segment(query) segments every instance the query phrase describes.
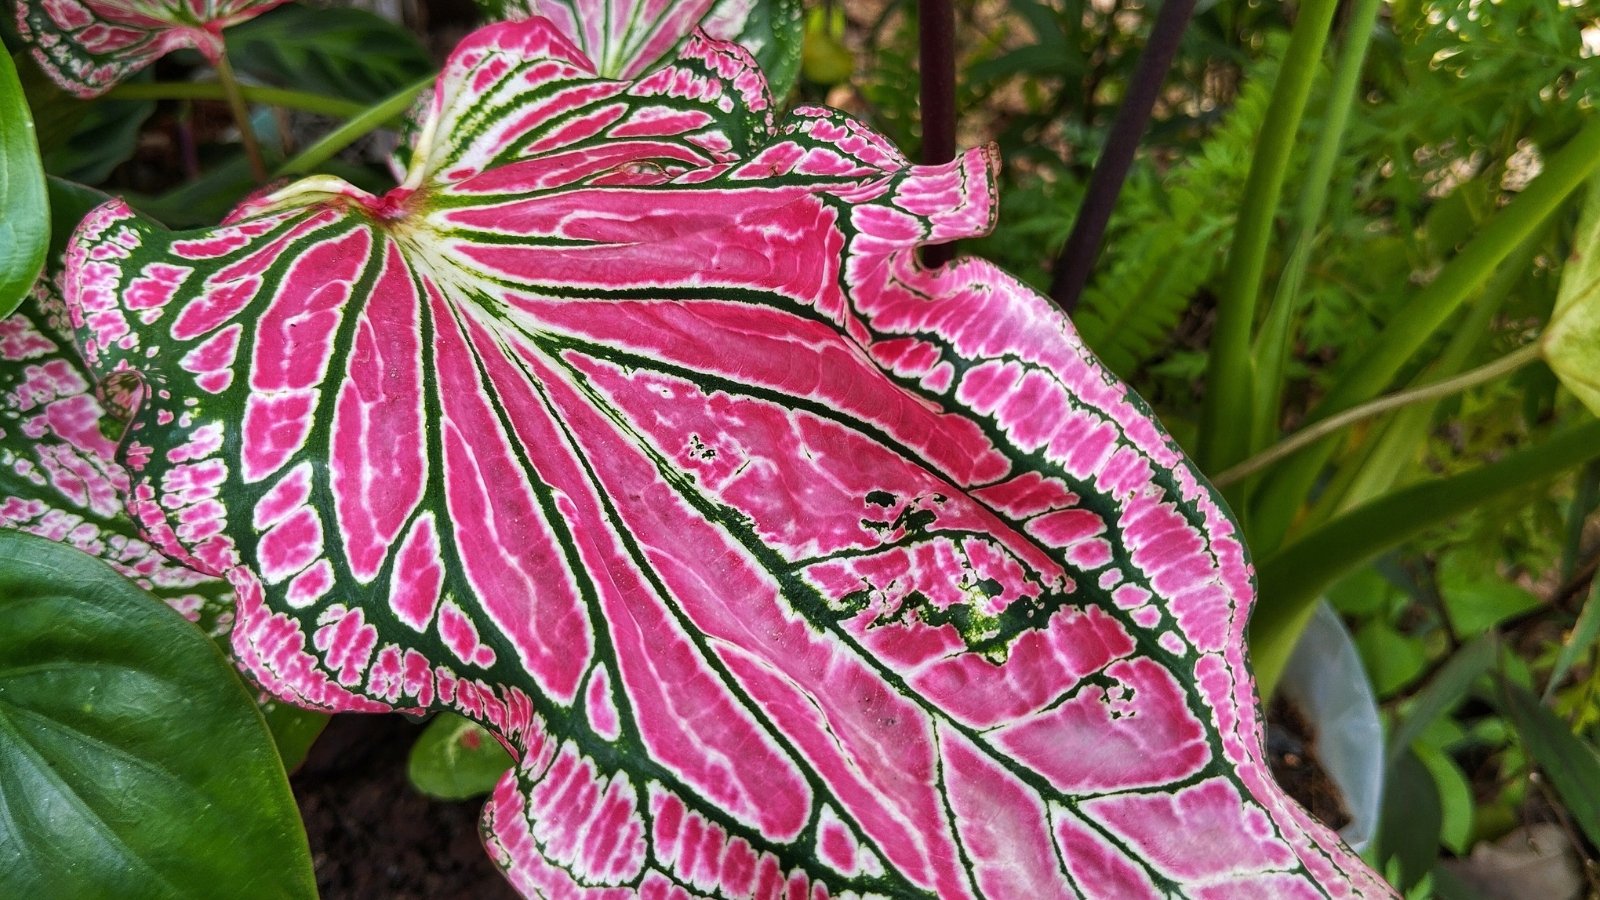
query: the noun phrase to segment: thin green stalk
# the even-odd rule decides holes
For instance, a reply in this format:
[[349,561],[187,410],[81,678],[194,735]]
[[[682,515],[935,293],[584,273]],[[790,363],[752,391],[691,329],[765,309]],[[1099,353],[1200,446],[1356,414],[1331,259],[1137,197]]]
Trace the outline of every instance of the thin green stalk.
[[[1595,118],[1546,162],[1543,171],[1511,202],[1495,213],[1461,252],[1386,325],[1373,344],[1309,416],[1312,421],[1330,416],[1369,398],[1387,386],[1440,325],[1483,284],[1496,267],[1560,207],[1600,165],[1600,118]],[[1270,550],[1279,544],[1335,447],[1332,442],[1322,441],[1304,449],[1273,472],[1262,488],[1260,501],[1252,506],[1248,525],[1253,542]]]
[[[367,109],[363,104],[306,92],[263,86],[239,85],[239,93],[247,102],[293,109],[339,118],[349,118]],[[226,101],[228,97],[222,82],[149,82],[119,84],[105,95],[110,99],[129,100],[211,100]]]
[[1471,371],[1437,382],[1385,396],[1313,423],[1269,448],[1216,476],[1211,482],[1219,489],[1238,482],[1307,446],[1365,419],[1414,404],[1443,398],[1504,376],[1539,358],[1540,346],[1533,342]]
[[274,174],[280,176],[306,173],[321,165],[349,145],[372,131],[381,127],[407,110],[421,92],[433,84],[437,76],[430,74],[356,115],[284,163]]
[[1294,218],[1295,228],[1287,261],[1254,348],[1255,409],[1251,419],[1255,429],[1250,448],[1258,451],[1275,437],[1284,384],[1284,376],[1297,313],[1303,305],[1301,291],[1318,228],[1326,210],[1328,193],[1350,115],[1360,90],[1360,76],[1383,0],[1358,0],[1346,24],[1344,40],[1339,52],[1324,120],[1305,176]]
[[1423,482],[1395,492],[1329,522],[1258,564],[1259,599],[1250,627],[1251,654],[1262,696],[1269,697],[1299,636],[1303,620],[1325,590],[1341,576],[1380,553],[1428,529],[1513,491],[1525,490],[1600,455],[1600,420],[1568,428],[1538,446],[1521,450],[1501,460],[1455,476]]
[[1228,255],[1225,284],[1218,302],[1216,325],[1211,342],[1197,456],[1202,469],[1215,472],[1245,457],[1254,428],[1251,423],[1253,364],[1250,353],[1251,333],[1273,225],[1296,137],[1313,82],[1318,71],[1337,0],[1303,0],[1279,73],[1249,169],[1234,241]]
[[248,107],[227,55],[224,51],[218,55],[216,66],[219,81],[239,131],[254,179],[258,184],[266,182],[268,170],[250,119]]

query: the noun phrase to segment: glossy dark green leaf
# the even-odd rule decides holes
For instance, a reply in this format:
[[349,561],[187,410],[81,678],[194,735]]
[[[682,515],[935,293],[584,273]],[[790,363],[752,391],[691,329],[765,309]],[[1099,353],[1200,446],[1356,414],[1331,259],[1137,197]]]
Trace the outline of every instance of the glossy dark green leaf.
[[277,754],[250,696],[216,646],[181,616],[94,559],[63,545],[20,532],[0,531],[0,709],[0,897],[233,898],[316,896],[306,839]]
[[73,98],[69,101],[89,107],[63,141],[45,152],[42,158],[45,168],[51,175],[86,183],[98,183],[106,180],[117,166],[131,158],[136,151],[141,127],[154,112],[157,104],[153,101],[100,99],[89,103]]
[[10,57],[0,53],[0,315],[7,315],[16,308],[32,288],[43,266],[49,241],[49,226],[44,179],[31,114],[14,66]]
[[408,775],[414,787],[425,794],[445,800],[459,800],[488,794],[513,763],[500,743],[481,725],[458,715],[443,713],[433,719],[413,746],[408,760]]
[[1512,684],[1502,684],[1503,710],[1521,737],[1528,756],[1538,765],[1565,805],[1571,819],[1592,843],[1600,844],[1600,754],[1593,745],[1573,734],[1566,724],[1529,692]]
[[413,33],[371,12],[350,8],[313,8],[294,4],[282,6],[226,31],[229,58],[237,70],[274,85],[363,102],[375,102],[428,74],[433,67],[426,51]]

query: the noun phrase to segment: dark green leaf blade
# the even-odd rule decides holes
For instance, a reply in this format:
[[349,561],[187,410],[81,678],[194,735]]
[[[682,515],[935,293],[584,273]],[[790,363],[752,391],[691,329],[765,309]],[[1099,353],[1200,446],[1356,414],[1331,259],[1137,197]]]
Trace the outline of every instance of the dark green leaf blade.
[[66,244],[76,226],[90,210],[110,199],[108,195],[97,189],[72,181],[54,176],[47,176],[47,189],[52,227],[49,245],[49,258],[59,260],[64,253]]
[[1593,746],[1573,734],[1565,723],[1523,688],[1505,682],[1502,697],[1504,711],[1522,738],[1529,757],[1538,765],[1561,798],[1571,816],[1591,842],[1600,844],[1600,755]]
[[11,58],[0,53],[0,315],[9,315],[30,291],[42,270],[49,240],[49,219],[43,171],[29,108]]
[[1597,580],[1573,628],[1559,653],[1548,679],[1543,698],[1549,700],[1580,656],[1589,650],[1600,637],[1600,580]]
[[230,59],[238,70],[275,85],[366,102],[375,102],[426,75],[433,67],[426,50],[413,34],[398,25],[366,10],[347,8],[315,9],[298,5],[285,5],[227,31],[226,40]]
[[173,611],[102,564],[72,549],[32,535],[0,530],[0,697],[0,785],[4,785],[4,811],[0,818],[0,897],[315,897],[306,838],[270,737],[248,694],[214,644]]
[[1464,697],[1478,678],[1492,667],[1498,653],[1498,640],[1491,634],[1473,641],[1455,652],[1416,696],[1409,710],[1399,721],[1390,738],[1388,751],[1389,765],[1393,765],[1430,724]]
[[1418,757],[1407,748],[1390,767],[1386,779],[1387,784],[1377,841],[1377,859],[1397,866],[1401,877],[1396,886],[1404,891],[1416,885],[1433,867],[1438,854],[1443,815],[1440,795],[1431,773]]

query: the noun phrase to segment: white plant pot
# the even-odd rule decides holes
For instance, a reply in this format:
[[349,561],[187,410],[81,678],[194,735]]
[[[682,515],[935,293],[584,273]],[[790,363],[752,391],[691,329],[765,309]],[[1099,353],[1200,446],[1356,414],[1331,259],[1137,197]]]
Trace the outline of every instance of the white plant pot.
[[1282,695],[1299,709],[1314,732],[1315,752],[1321,766],[1342,794],[1351,821],[1338,833],[1357,852],[1363,851],[1376,832],[1381,801],[1385,751],[1382,728],[1371,687],[1351,637],[1337,613],[1322,600],[1291,655],[1279,684]]

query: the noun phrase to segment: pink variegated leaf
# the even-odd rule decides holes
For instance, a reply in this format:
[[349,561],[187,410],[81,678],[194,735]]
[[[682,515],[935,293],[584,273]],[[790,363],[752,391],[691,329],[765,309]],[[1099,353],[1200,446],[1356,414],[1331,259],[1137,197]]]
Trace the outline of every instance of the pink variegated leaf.
[[991,154],[974,150],[946,167],[917,167],[855,120],[811,107],[774,123],[760,75],[741,49],[694,35],[674,62],[634,81],[610,80],[553,24],[536,18],[476,32],[446,64],[405,183],[381,198],[321,177],[251,202],[219,229],[173,234],[113,203],[91,215],[69,250],[69,304],[92,369],[144,385],[118,455],[131,471],[134,510],[154,543],[186,564],[227,577],[238,592],[235,655],[259,682],[287,699],[321,709],[451,709],[486,724],[518,759],[485,812],[490,850],[529,896],[1386,897],[1387,887],[1271,782],[1242,642],[1252,577],[1234,522],[1135,395],[1097,364],[1048,302],[981,260],[923,270],[913,248],[986,231],[995,216]]
[[176,49],[193,48],[215,63],[223,51],[223,29],[249,19],[286,0],[16,0],[16,22],[20,36],[28,43],[40,67],[64,89],[84,98],[100,95],[123,79]]
[[120,433],[124,423],[111,421],[91,387],[92,380],[72,346],[66,314],[53,281],[45,277],[20,309],[0,322],[0,528],[16,529],[69,544],[103,560],[216,636],[224,634],[232,617],[232,594],[225,581],[176,565],[145,542],[124,509],[129,478],[114,458],[115,444],[105,433]]
[[594,62],[602,77],[635,78],[671,56],[694,28],[701,27],[712,38],[741,44],[754,56],[778,96],[786,94],[798,71],[802,34],[802,7],[797,0],[542,0],[476,0],[479,7],[493,20],[519,20],[536,16],[546,18]]
[[708,14],[717,0],[477,0],[479,6],[494,20],[521,20],[542,16],[588,58],[600,75],[611,78],[635,78],[669,56]]

